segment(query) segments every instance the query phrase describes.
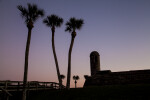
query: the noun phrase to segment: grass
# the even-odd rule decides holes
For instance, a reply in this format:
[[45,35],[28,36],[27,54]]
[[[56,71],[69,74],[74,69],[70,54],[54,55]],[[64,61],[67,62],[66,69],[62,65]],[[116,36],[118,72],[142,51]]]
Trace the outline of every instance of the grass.
[[[81,88],[66,90],[56,90],[38,91],[32,91],[28,92],[28,100],[150,100],[150,84],[148,85],[123,85],[103,86],[97,87]],[[11,97],[10,100],[21,100],[21,94],[15,93],[13,94],[16,95],[20,95],[15,97],[17,98],[14,97],[16,96]]]

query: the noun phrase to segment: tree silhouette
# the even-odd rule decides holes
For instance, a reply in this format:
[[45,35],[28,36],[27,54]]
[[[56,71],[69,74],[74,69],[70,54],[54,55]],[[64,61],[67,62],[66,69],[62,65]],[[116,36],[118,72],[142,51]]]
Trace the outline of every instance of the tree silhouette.
[[[65,77],[66,76],[62,74],[60,76],[62,81]],[[62,82],[63,84],[63,81]]]
[[81,19],[77,19],[73,17],[74,18],[70,18],[70,20],[66,23],[66,27],[65,31],[69,31],[71,34],[71,42],[68,55],[68,66],[67,79],[66,88],[69,89],[70,89],[70,85],[71,71],[71,55],[74,42],[74,40],[76,36],[76,29],[80,30],[83,24],[83,20]]
[[44,23],[49,27],[51,28],[52,34],[52,46],[54,58],[56,66],[57,74],[60,87],[60,89],[62,85],[62,81],[60,75],[59,67],[56,53],[55,48],[54,38],[55,32],[55,27],[60,27],[62,25],[63,21],[64,20],[56,15],[52,14],[53,15],[47,16],[48,17],[44,19],[43,22]]
[[60,76],[62,80],[65,78],[65,75],[61,74]]
[[23,7],[20,5],[17,6],[17,8],[21,11],[21,15],[24,19],[25,17],[25,22],[27,26],[28,30],[28,35],[26,44],[25,57],[24,73],[23,84],[23,96],[22,100],[26,100],[26,93],[27,81],[28,67],[28,61],[29,51],[31,36],[32,27],[33,29],[34,25],[33,25],[36,20],[40,17],[44,16],[44,11],[42,9],[38,9],[37,6],[38,5],[32,4],[34,5],[28,4],[27,3],[28,7],[28,8]]
[[77,85],[77,80],[79,80],[79,76],[77,75],[76,77],[74,74],[73,79],[74,80],[75,80],[74,84],[75,82],[75,89],[77,87],[76,83]]

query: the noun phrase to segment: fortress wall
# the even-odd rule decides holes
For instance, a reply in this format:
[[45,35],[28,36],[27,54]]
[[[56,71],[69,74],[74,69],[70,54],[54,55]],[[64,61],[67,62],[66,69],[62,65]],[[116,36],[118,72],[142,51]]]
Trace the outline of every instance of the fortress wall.
[[119,72],[101,71],[97,72],[94,76],[90,77],[87,77],[85,82],[84,86],[95,86],[110,85],[116,85],[131,84],[150,84],[150,70],[137,70],[133,71],[129,71]]

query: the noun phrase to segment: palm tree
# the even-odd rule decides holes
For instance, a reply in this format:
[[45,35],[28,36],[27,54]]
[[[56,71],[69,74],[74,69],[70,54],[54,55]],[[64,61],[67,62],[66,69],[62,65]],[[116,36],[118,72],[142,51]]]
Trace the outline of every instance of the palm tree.
[[[60,76],[62,81],[65,77],[66,76],[62,74]],[[64,84],[63,86],[63,80],[62,83],[62,87],[60,88],[65,88]]]
[[75,89],[77,87],[76,83],[77,85],[77,80],[79,80],[79,76],[77,75],[76,77],[74,74],[73,79],[74,80],[75,80],[74,84],[75,82]]
[[49,27],[51,28],[52,34],[52,46],[54,58],[56,66],[57,74],[60,87],[60,89],[62,85],[62,81],[60,75],[59,67],[56,53],[55,48],[54,38],[55,32],[55,27],[60,27],[62,25],[63,21],[64,20],[56,15],[52,14],[53,15],[47,16],[48,17],[44,19],[43,22],[44,23]]
[[84,22],[82,19],[77,19],[73,17],[74,18],[70,18],[70,20],[66,23],[66,27],[65,31],[69,31],[71,34],[71,38],[72,36],[71,41],[71,42],[68,55],[68,66],[67,79],[66,88],[69,89],[70,89],[70,85],[71,71],[71,55],[74,42],[74,40],[76,36],[76,29],[80,30]]
[[66,76],[62,74],[60,76],[62,81],[65,77]]
[[27,26],[28,30],[27,42],[26,43],[25,58],[24,72],[23,85],[23,100],[26,100],[26,91],[27,81],[28,67],[28,61],[29,51],[31,36],[32,27],[33,29],[34,25],[33,25],[36,20],[40,17],[44,16],[44,11],[42,9],[38,9],[37,6],[38,5],[32,4],[34,5],[28,4],[27,3],[28,7],[26,10],[26,8],[21,6],[22,5],[18,5],[17,8],[21,11],[21,15],[24,19],[25,17],[25,22]]
[[[60,76],[62,81],[65,77],[66,76],[62,74]],[[63,84],[63,81],[62,82]]]

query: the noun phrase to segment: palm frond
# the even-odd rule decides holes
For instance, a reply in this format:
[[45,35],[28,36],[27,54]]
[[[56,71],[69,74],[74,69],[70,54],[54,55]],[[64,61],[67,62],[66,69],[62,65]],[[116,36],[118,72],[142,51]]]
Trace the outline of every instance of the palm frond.
[[71,34],[72,30],[72,27],[71,29],[68,25],[68,27],[66,27],[65,31],[69,31]]
[[42,17],[44,16],[44,10],[38,10],[37,13],[39,15]]
[[82,27],[82,26],[84,23],[83,19],[78,19],[80,20],[77,20],[76,24],[76,28],[80,30]]
[[27,21],[28,17],[28,10],[20,5],[17,6],[17,7],[21,12],[22,19],[23,18],[25,18]]
[[47,19],[46,17],[43,21],[43,23],[45,23],[49,28],[50,25],[48,20]]
[[56,26],[59,27],[62,25],[63,21],[63,19],[58,17],[57,21]]
[[68,21],[66,24],[66,28],[65,31],[69,31],[71,33],[73,30],[73,26],[71,22],[72,21]]
[[76,80],[79,80],[79,76],[76,76]]
[[76,76],[73,76],[73,80],[76,80]]

